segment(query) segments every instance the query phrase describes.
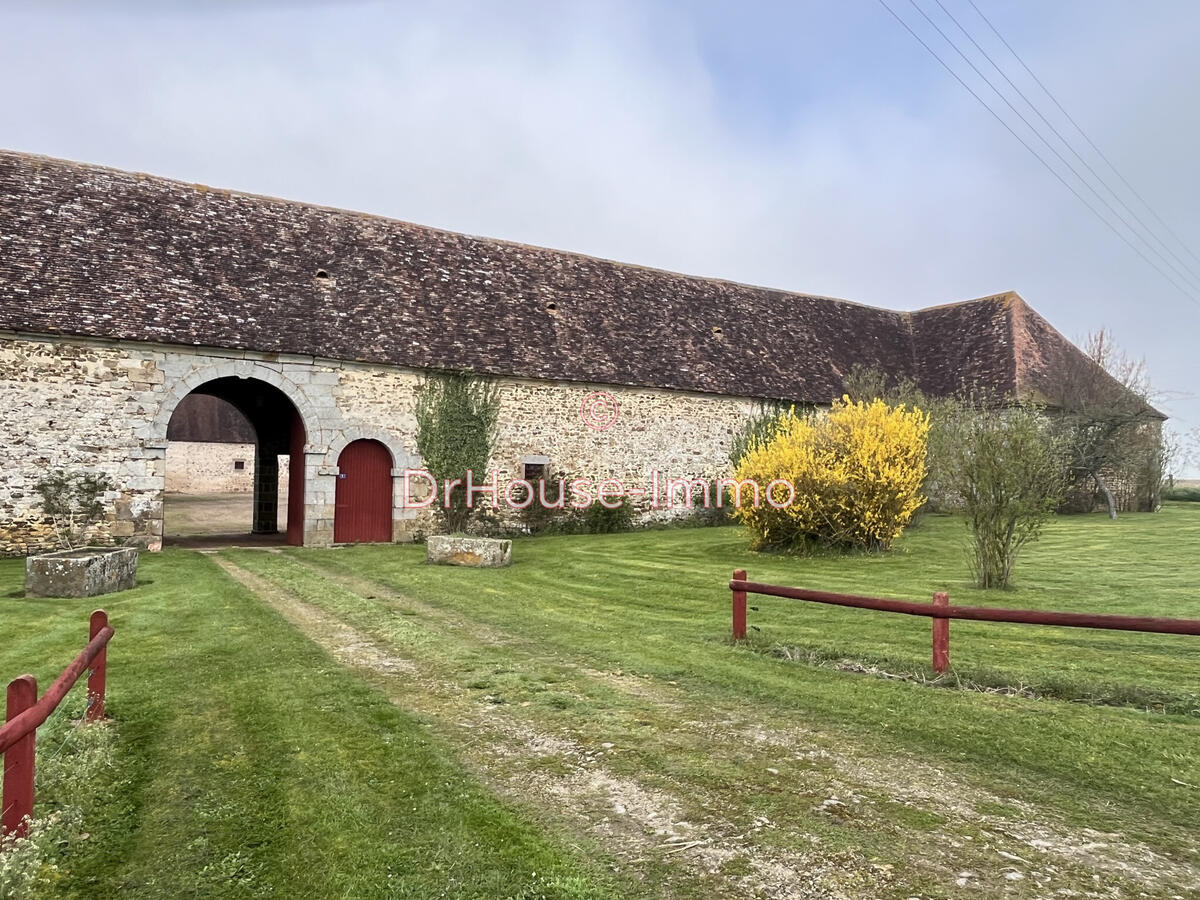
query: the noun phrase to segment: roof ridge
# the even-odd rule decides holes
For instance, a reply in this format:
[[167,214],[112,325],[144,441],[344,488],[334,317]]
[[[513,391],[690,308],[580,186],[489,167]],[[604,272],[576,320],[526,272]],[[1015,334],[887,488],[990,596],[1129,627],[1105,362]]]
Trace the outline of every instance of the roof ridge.
[[964,306],[969,304],[1000,300],[1008,301],[1012,297],[1020,298],[1015,290],[1008,290],[969,299],[948,302],[920,308],[910,311],[911,315]]
[[700,282],[744,288],[800,299],[839,303],[894,314],[905,311],[843,298],[768,286],[724,277],[700,275],[576,251],[419,223],[398,217],[244,190],[220,187],[152,173],[16,150],[0,148],[0,156],[11,156],[68,167],[84,172],[106,172],[121,176],[182,186],[203,194],[212,192],[231,197],[237,197],[391,223],[457,238],[465,238],[486,244],[556,254],[580,260],[587,260]]
[[512,376],[823,402],[841,394],[844,374],[856,361],[916,377],[937,394],[967,368],[1009,380],[1009,340],[990,341],[1001,325],[995,295],[953,304],[956,314],[923,314],[679,272],[428,226],[389,217],[17,151],[0,151],[0,221],[12,239],[0,261],[0,326],[15,331],[319,356],[411,368],[472,368]]
[[1025,314],[1030,308],[1016,292],[1010,292],[1003,298],[1006,311],[1006,320],[1009,331],[1009,339],[1012,350],[1010,357],[1012,369],[1012,380],[1014,394],[1018,397],[1022,396],[1025,377],[1024,368],[1028,361],[1021,349],[1030,339]]

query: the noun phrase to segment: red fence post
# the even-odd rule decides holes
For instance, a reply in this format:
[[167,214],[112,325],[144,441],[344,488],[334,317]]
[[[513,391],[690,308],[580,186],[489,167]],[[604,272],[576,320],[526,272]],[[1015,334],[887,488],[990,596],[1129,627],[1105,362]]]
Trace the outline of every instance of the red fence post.
[[[734,640],[742,640],[746,638],[747,624],[747,600],[745,591],[734,589],[732,596],[732,635]],[[746,570],[734,570],[733,579],[737,581],[745,581],[747,577]]]
[[[934,617],[932,621],[932,646],[933,668],[936,673],[942,674],[949,670],[950,663],[949,650],[950,623],[948,618],[942,618]],[[949,603],[949,597],[947,592],[935,592],[932,601],[935,607],[946,607]]]
[[[34,788],[34,769],[36,728],[11,746],[4,754],[3,785],[0,802],[2,813],[0,817],[0,831],[22,837],[27,833],[28,822],[33,812]],[[7,690],[5,722],[10,721],[37,703],[37,681],[32,675],[23,675],[9,683]]]
[[[107,647],[102,647],[93,661],[87,684],[87,707],[85,715],[86,722],[102,721],[105,717],[106,679],[106,657]],[[90,628],[89,639],[93,639],[109,624],[105,610],[99,609],[93,612],[90,619]]]

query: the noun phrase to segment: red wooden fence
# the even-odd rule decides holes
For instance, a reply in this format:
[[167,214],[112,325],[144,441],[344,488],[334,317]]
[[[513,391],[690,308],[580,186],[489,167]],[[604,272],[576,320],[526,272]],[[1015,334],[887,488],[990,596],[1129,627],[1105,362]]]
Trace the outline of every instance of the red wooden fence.
[[2,793],[0,799],[0,833],[25,836],[33,811],[36,730],[49,718],[84,671],[90,667],[88,682],[88,702],[84,721],[95,722],[104,719],[106,684],[106,648],[114,632],[103,609],[91,614],[89,643],[39,700],[36,679],[31,675],[22,675],[8,684],[5,723],[0,729],[0,753],[4,757]]
[[932,604],[839,594],[751,582],[744,570],[736,570],[729,584],[733,596],[732,609],[733,636],[736,641],[746,638],[747,594],[751,593],[835,605],[932,618],[933,669],[941,674],[949,669],[949,619],[955,619],[1174,634],[1200,635],[1200,620],[977,607],[951,606],[946,592],[934,593]]

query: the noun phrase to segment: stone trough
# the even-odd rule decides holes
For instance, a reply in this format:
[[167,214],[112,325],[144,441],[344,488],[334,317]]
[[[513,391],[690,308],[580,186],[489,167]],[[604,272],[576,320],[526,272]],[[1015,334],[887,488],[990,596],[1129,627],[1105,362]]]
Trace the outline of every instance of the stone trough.
[[453,565],[476,567],[502,567],[511,564],[511,540],[465,536],[432,536],[427,539],[427,561],[434,564]]
[[27,597],[87,597],[130,589],[135,586],[138,561],[138,550],[133,548],[92,547],[67,550],[29,557],[26,562],[25,592]]

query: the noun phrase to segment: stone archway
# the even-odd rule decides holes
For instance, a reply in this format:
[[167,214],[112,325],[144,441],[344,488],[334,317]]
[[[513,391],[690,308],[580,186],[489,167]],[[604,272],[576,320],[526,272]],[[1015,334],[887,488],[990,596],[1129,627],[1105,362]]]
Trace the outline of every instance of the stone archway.
[[321,445],[322,422],[315,406],[301,387],[276,369],[265,365],[244,360],[237,360],[197,367],[168,388],[154,418],[137,432],[148,449],[165,448],[168,424],[176,408],[183,398],[205,383],[224,378],[256,379],[279,389],[299,412],[310,446]]
[[305,522],[307,483],[306,448],[316,425],[311,405],[295,385],[279,373],[264,366],[232,363],[210,367],[205,371],[194,372],[174,386],[163,402],[153,423],[165,456],[168,430],[185,397],[200,395],[216,398],[232,406],[251,425],[254,435],[253,491],[251,533],[265,539],[280,533],[279,483],[279,457],[286,456],[288,464],[286,485],[287,509],[286,542],[301,546],[305,541]]
[[347,445],[358,440],[376,440],[387,448],[392,457],[394,466],[398,468],[415,466],[415,461],[411,454],[407,451],[398,435],[392,432],[378,428],[347,427],[340,430],[328,446],[324,459],[327,466],[336,466],[338,458]]

